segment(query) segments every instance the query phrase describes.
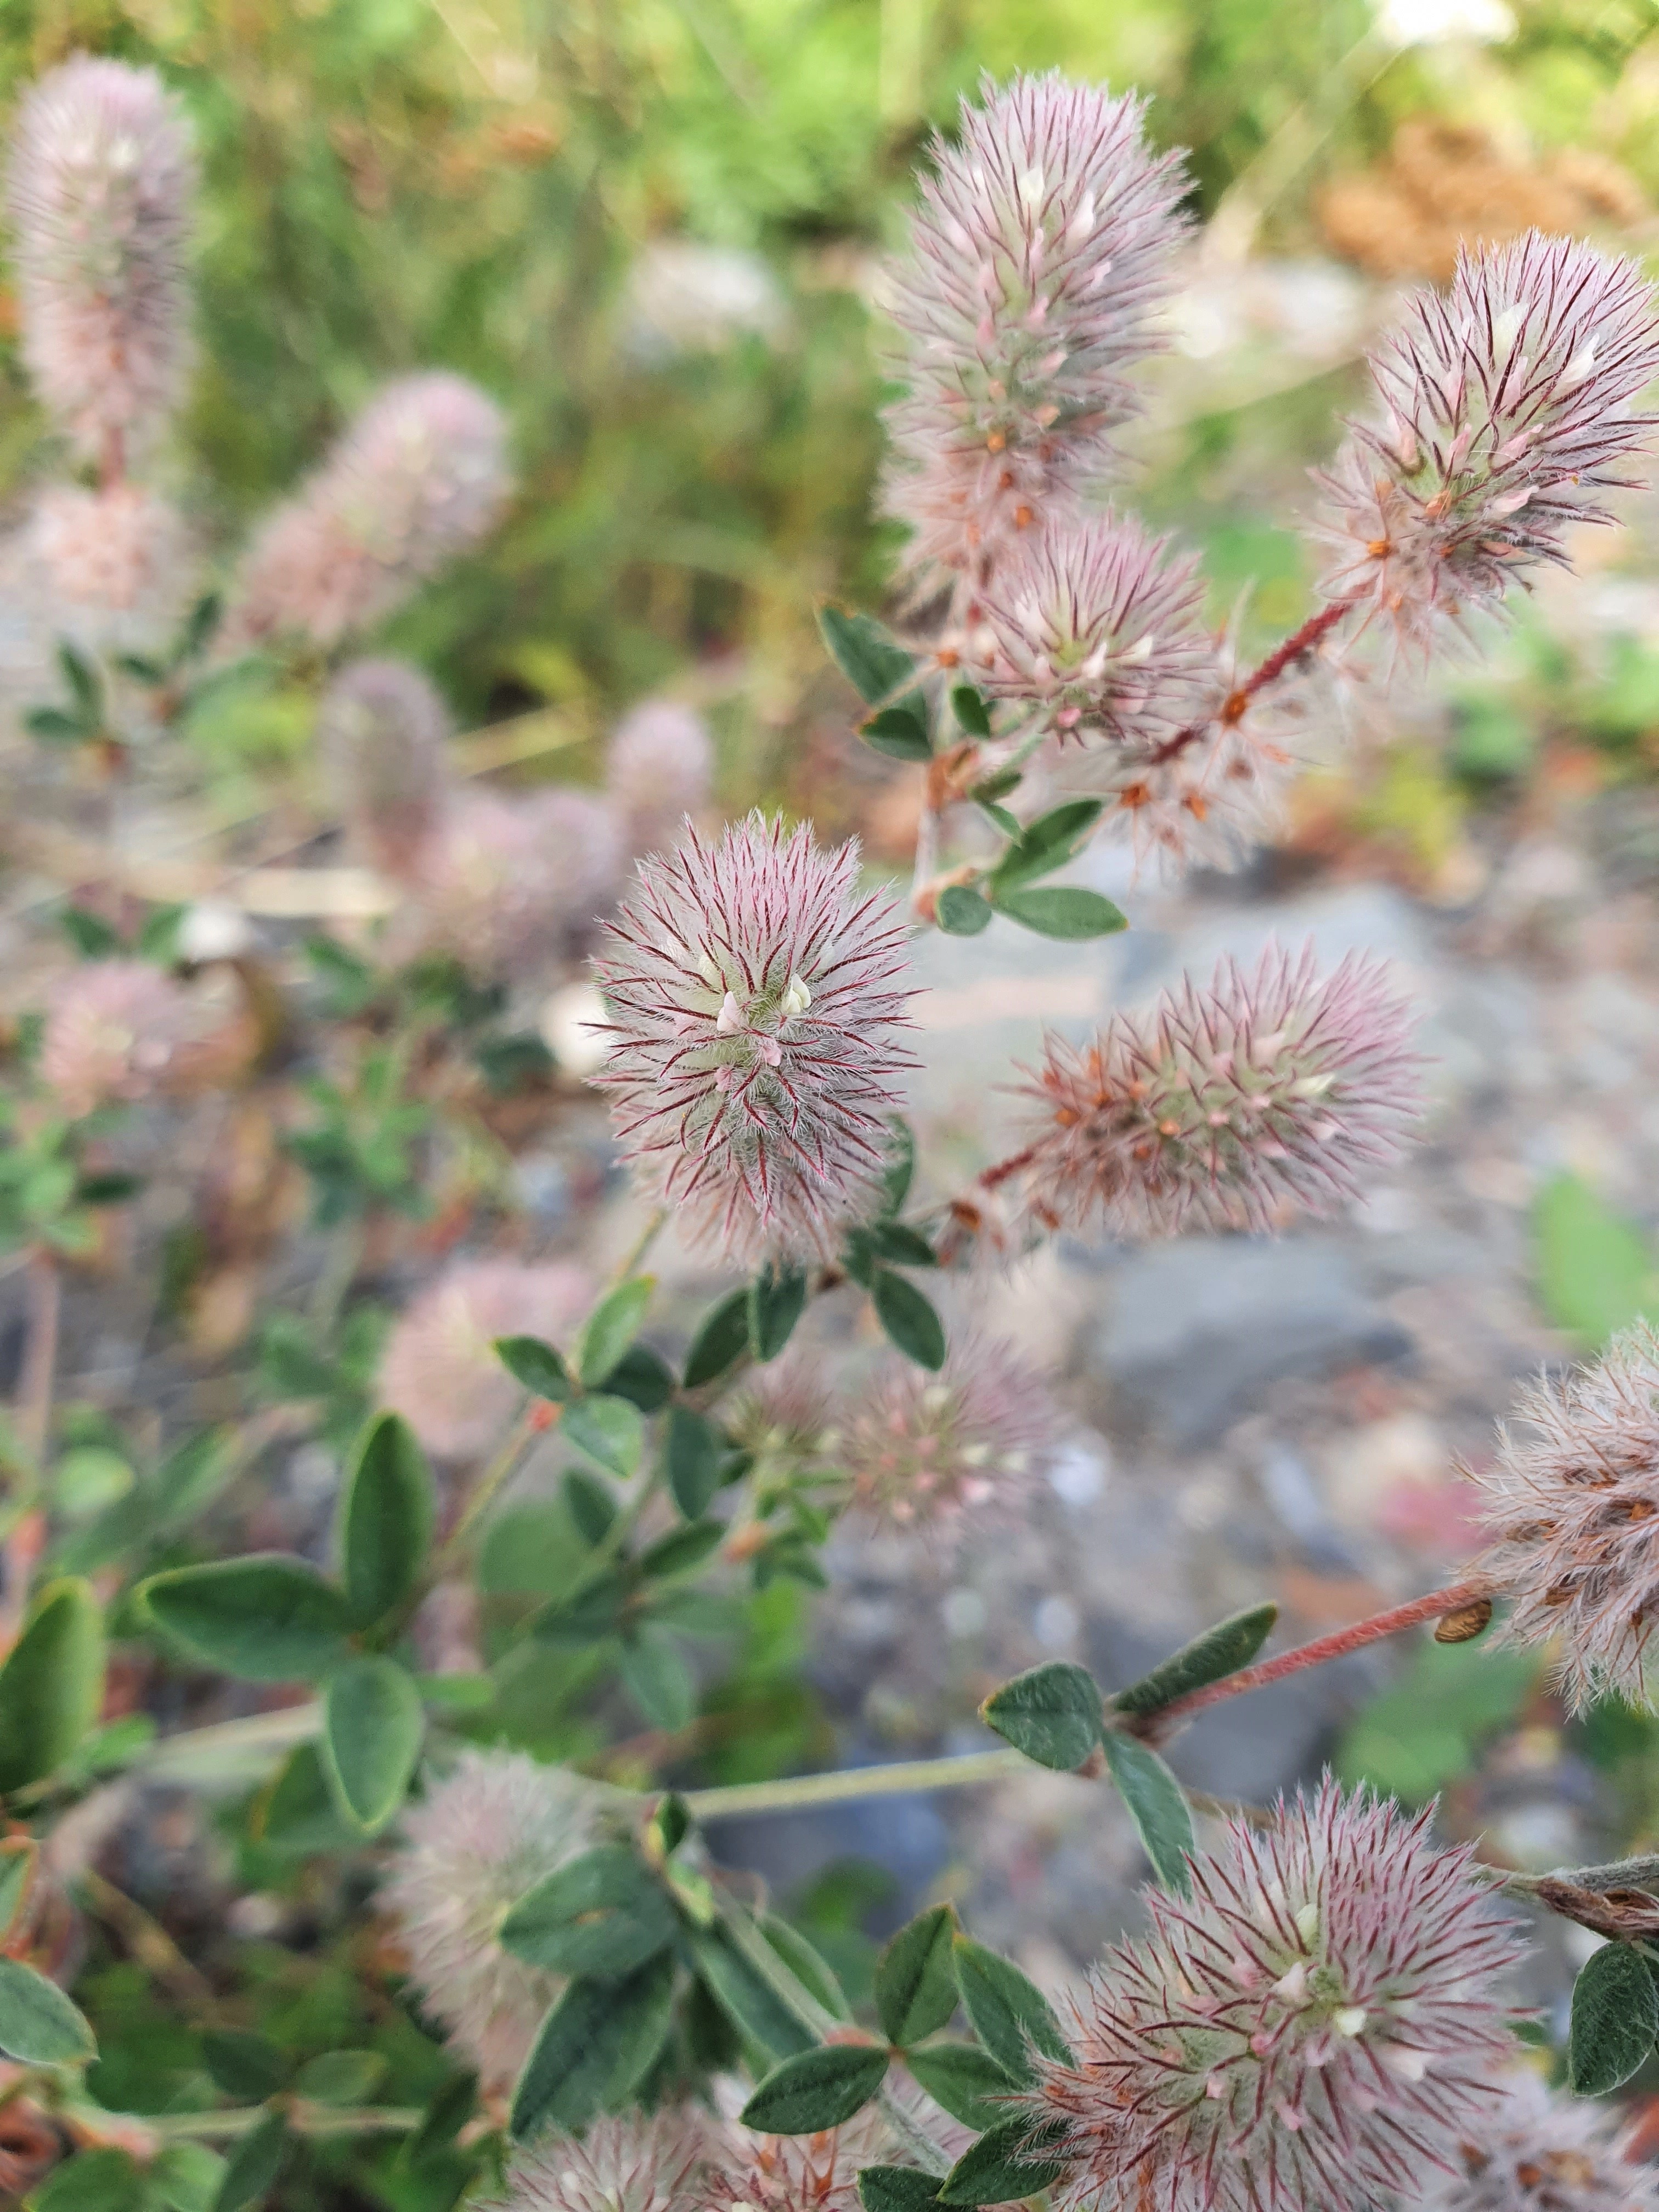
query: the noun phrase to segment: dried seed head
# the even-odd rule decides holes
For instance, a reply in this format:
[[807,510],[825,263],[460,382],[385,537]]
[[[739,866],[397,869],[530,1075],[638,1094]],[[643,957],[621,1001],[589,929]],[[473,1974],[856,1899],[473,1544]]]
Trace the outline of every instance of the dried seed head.
[[444,702],[429,680],[416,667],[394,659],[364,659],[350,663],[334,678],[319,703],[317,740],[331,792],[356,843],[373,865],[395,878],[405,878],[414,872],[441,819],[447,786],[446,748],[451,725]]
[[550,2136],[516,2152],[508,2167],[506,2195],[499,2212],[711,2212],[706,2168],[718,2152],[714,2131],[707,2117],[694,2107],[661,2109],[648,2117],[635,2112],[594,2119],[580,2138]]
[[1228,957],[1204,988],[1186,978],[1146,1016],[1120,1014],[1085,1047],[1049,1035],[1043,1063],[1023,1088],[1034,1107],[1026,1131],[1034,1155],[1023,1182],[1027,1205],[1048,1223],[1120,1236],[1170,1236],[1187,1228],[1271,1230],[1287,1209],[1328,1215],[1359,1194],[1366,1172],[1393,1163],[1420,1107],[1419,1058],[1410,1048],[1407,1014],[1376,963],[1352,954],[1322,979],[1311,944],[1294,958],[1271,944],[1249,972]]
[[379,1389],[382,1404],[404,1417],[426,1449],[446,1457],[465,1458],[483,1454],[496,1443],[521,1395],[493,1348],[501,1336],[526,1334],[559,1343],[577,1326],[592,1300],[593,1285],[585,1269],[566,1262],[532,1266],[502,1259],[456,1262],[417,1297],[392,1328],[380,1363]]
[[486,2088],[498,2089],[514,2080],[527,2055],[542,2018],[562,1984],[557,1977],[520,1961],[500,1947],[495,1932],[502,1913],[535,1883],[587,1849],[597,1839],[597,1799],[592,1786],[566,1769],[544,1765],[525,1754],[469,1751],[403,1821],[404,1845],[379,1895],[397,1929],[424,2013],[447,2029],[452,2047],[477,2070]]
[[602,795],[552,786],[511,796],[472,787],[457,792],[443,809],[434,833],[419,848],[405,882],[410,900],[397,937],[403,951],[447,951],[480,975],[524,975],[567,960],[589,938],[592,923],[613,904],[622,871],[622,832],[615,811]]
[[967,660],[972,672],[991,696],[1042,707],[1057,736],[1139,752],[1154,748],[1206,709],[1216,648],[1202,623],[1202,587],[1194,556],[1170,557],[1170,539],[1152,538],[1134,519],[1108,513],[1057,526],[1009,556],[984,589],[980,618],[967,633]]
[[674,843],[683,819],[697,815],[708,803],[714,779],[714,748],[707,724],[694,710],[669,700],[648,701],[634,708],[618,725],[606,750],[605,788],[623,821],[630,851],[640,854]]
[[39,1063],[41,1079],[54,1094],[64,1113],[76,1118],[105,1105],[137,1103],[160,1094],[180,1080],[213,1023],[202,1003],[172,977],[145,961],[117,958],[85,963],[54,988],[46,1021]]
[[1626,471],[1646,445],[1655,418],[1632,413],[1632,402],[1659,374],[1659,331],[1652,288],[1635,261],[1534,232],[1509,245],[1462,253],[1449,295],[1423,291],[1370,362],[1381,405],[1376,418],[1357,425],[1330,471],[1316,477],[1327,496],[1321,536],[1335,554],[1322,586],[1330,599],[1356,601],[1406,645],[1424,652],[1479,611],[1491,611],[1540,563],[1567,564],[1566,535],[1575,524],[1612,520],[1599,495],[1642,477]]
[[958,1540],[982,1523],[1010,1520],[1029,1506],[1034,1488],[1052,1458],[1057,1438],[1049,1387],[1011,1346],[972,1330],[953,1334],[950,1356],[938,1374],[929,1374],[907,1361],[891,1360],[842,1424],[838,1455],[850,1480],[850,1508],[868,1523]]
[[180,108],[154,71],[79,54],[43,78],[23,101],[15,132],[9,177],[9,210],[15,231],[25,356],[41,400],[84,453],[115,474],[161,426],[180,398],[191,362],[185,266],[197,173],[190,131]]
[[765,1255],[828,1255],[836,1230],[872,1208],[886,1162],[887,1122],[901,1073],[913,1063],[899,1041],[908,1024],[904,922],[887,895],[857,893],[857,845],[823,853],[806,826],[790,833],[756,813],[708,847],[690,828],[680,849],[642,861],[635,888],[607,931],[596,973],[611,1012],[609,1062],[593,1080],[613,1094],[612,1124],[636,1175],[653,1194],[678,1208],[684,1232],[745,1262]]
[[1058,2124],[1054,2155],[1073,2162],[1062,2194],[1067,2205],[1133,2204],[1139,2212],[1382,2212],[1417,2191],[1434,2169],[1455,2170],[1459,2142],[1480,2133],[1500,2105],[1490,2076],[1513,2050],[1508,2015],[1492,1985],[1524,1947],[1474,1877],[1470,1850],[1437,1850],[1425,1814],[1408,1821],[1391,1802],[1343,1795],[1328,1777],[1315,1796],[1281,1805],[1265,1832],[1232,1822],[1219,1854],[1191,1862],[1191,1896],[1148,1892],[1149,1935],[1108,1952],[1075,2014],[1073,2067],[1041,2059],[1032,2117]]
[[424,582],[477,544],[497,522],[510,490],[505,421],[495,403],[464,378],[431,372],[388,385],[363,410],[307,483],[266,520],[241,562],[225,629],[226,642],[244,647],[269,638],[301,637],[325,650],[387,617]]
[[1108,474],[1115,458],[1109,434],[1136,406],[1127,370],[1156,348],[1153,314],[1170,289],[1172,258],[1185,229],[1178,208],[1187,181],[1176,155],[1155,155],[1143,137],[1144,103],[1066,82],[1058,73],[981,84],[980,108],[963,103],[958,143],[933,142],[934,174],[923,181],[908,254],[891,274],[891,313],[902,338],[896,373],[907,392],[886,414],[893,454],[885,491],[886,509],[913,530],[907,564],[924,584],[942,572],[971,596],[1020,539],[1076,511],[1080,497]]
[[1510,1609],[1500,1633],[1511,1643],[1557,1648],[1559,1680],[1577,1707],[1611,1691],[1639,1705],[1656,1703],[1650,1647],[1659,1608],[1659,1334],[1640,1322],[1617,1336],[1601,1358],[1559,1380],[1543,1378],[1522,1398],[1516,1426],[1501,1431],[1496,1465],[1467,1471],[1484,1492],[1483,1522],[1492,1540],[1475,1570],[1491,1579]]
[[1659,2172],[1626,2160],[1606,2107],[1567,2095],[1552,2094],[1535,2075],[1519,2071],[1504,2075],[1505,2100],[1501,2108],[1460,2147],[1456,2175],[1435,2180],[1419,2200],[1421,2212],[1659,2212]]

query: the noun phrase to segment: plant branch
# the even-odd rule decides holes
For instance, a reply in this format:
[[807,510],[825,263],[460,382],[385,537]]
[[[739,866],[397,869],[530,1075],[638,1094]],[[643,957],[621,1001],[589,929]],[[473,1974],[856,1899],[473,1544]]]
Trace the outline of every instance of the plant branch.
[[1312,1667],[1322,1664],[1474,1603],[1489,1595],[1486,1583],[1473,1580],[1437,1590],[1210,1683],[1147,1715],[1122,1723],[1127,1732],[1144,1737],[1160,1738],[1170,1724],[1231,1698],[1271,1684]]
[[[1342,599],[1329,602],[1313,615],[1277,647],[1229,695],[1220,711],[1220,720],[1235,722],[1242,719],[1245,708],[1258,694],[1275,683],[1291,666],[1311,656],[1329,633],[1352,609],[1352,600]],[[1181,729],[1152,751],[1149,765],[1163,766],[1198,741],[1216,717],[1212,716]]]
[[[314,2137],[357,2134],[411,2134],[426,2117],[420,2108],[369,2106],[331,2108],[295,2100],[292,2103],[277,2100],[287,2123],[296,2132]],[[262,2106],[202,2112],[165,2114],[145,2118],[140,2124],[151,2130],[163,2141],[234,2139],[250,2134],[267,2118],[272,2106]]]
[[627,1251],[612,1277],[610,1287],[618,1288],[638,1272],[670,1217],[670,1208],[660,1206],[650,1214],[634,1243]]
[[192,2008],[215,2008],[217,2000],[212,1984],[182,1952],[164,1928],[134,1899],[89,1866],[76,1877],[76,1885],[91,1911],[118,1934],[135,1959],[157,1983]]
[[1031,1765],[1023,1754],[1008,1747],[937,1759],[908,1760],[686,1792],[683,1799],[694,1818],[702,1820],[760,1812],[775,1812],[921,1790],[967,1786],[999,1780]]

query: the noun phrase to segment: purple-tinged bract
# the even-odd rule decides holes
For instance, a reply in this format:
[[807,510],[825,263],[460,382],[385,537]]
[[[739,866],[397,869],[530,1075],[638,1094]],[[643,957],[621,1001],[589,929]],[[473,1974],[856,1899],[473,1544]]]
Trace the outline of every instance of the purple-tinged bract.
[[498,521],[510,489],[504,419],[495,404],[473,385],[454,374],[434,372],[406,377],[386,387],[363,410],[306,484],[264,523],[241,563],[226,626],[228,641],[243,646],[272,638],[301,637],[325,649],[385,618],[445,565],[472,548]]
[[1659,2212],[1659,2171],[1626,2158],[1605,2106],[1551,2091],[1532,2073],[1516,2070],[1503,2077],[1506,2095],[1501,2109],[1459,2146],[1456,2174],[1436,2179],[1422,2197],[1410,2199],[1413,2212]]
[[598,1840],[596,1796],[592,1786],[566,1769],[544,1765],[524,1754],[467,1750],[452,1770],[403,1820],[404,1845],[380,1892],[380,1902],[393,1919],[423,2011],[447,2031],[452,2045],[478,2073],[485,2088],[498,2091],[512,2082],[527,2056],[542,2018],[561,1987],[559,1978],[503,1951],[495,1936],[501,1916],[532,1887]]
[[714,2212],[707,2182],[708,2164],[718,2154],[714,2125],[702,2112],[690,2106],[663,2108],[647,2117],[636,2112],[594,2119],[580,2139],[558,2135],[545,2136],[516,2152],[508,2167],[506,2194],[499,2212]]
[[1069,2207],[1121,2206],[1145,2212],[1392,2212],[1439,2170],[1455,2170],[1461,2142],[1479,2137],[1503,2101],[1490,2078],[1515,2047],[1496,1982],[1524,1948],[1475,1878],[1471,1850],[1436,1848],[1427,1813],[1409,1820],[1391,1802],[1343,1794],[1328,1778],[1313,1797],[1280,1805],[1264,1832],[1232,1821],[1218,1854],[1190,1860],[1190,1894],[1148,1892],[1149,1934],[1106,1953],[1068,2031],[1074,2065],[1040,2058],[1031,2118],[1054,2124],[1052,2154],[1068,2163],[1060,2200]]
[[608,929],[596,973],[611,1012],[609,1061],[593,1080],[613,1094],[612,1122],[623,1152],[650,1193],[677,1209],[686,1234],[738,1260],[829,1255],[837,1230],[873,1209],[886,1160],[889,1115],[910,1058],[901,1040],[908,1024],[904,921],[887,894],[859,892],[857,845],[821,852],[806,826],[790,832],[755,813],[710,847],[690,829],[680,848],[642,861],[635,889]]
[[1206,987],[1185,979],[1146,1016],[1120,1014],[1086,1046],[1049,1035],[1043,1063],[1024,1087],[1034,1104],[1024,1185],[1027,1203],[1040,1224],[1134,1237],[1170,1236],[1186,1229],[1270,1231],[1289,1210],[1328,1215],[1359,1194],[1365,1173],[1392,1164],[1420,1106],[1419,1060],[1410,1047],[1407,1012],[1375,962],[1352,954],[1322,978],[1310,945],[1295,957],[1270,945],[1249,971],[1224,958]]
[[1049,1387],[1012,1346],[972,1330],[953,1334],[950,1355],[938,1375],[927,1374],[910,1363],[894,1360],[872,1384],[843,1423],[837,1453],[849,1480],[849,1507],[861,1520],[878,1527],[957,1539],[987,1522],[1008,1521],[1029,1504],[1034,1484],[1043,1473],[1058,1441]]
[[1542,1379],[1522,1399],[1518,1426],[1504,1430],[1496,1465],[1468,1471],[1484,1492],[1483,1520],[1492,1540],[1477,1565],[1510,1607],[1502,1633],[1512,1643],[1557,1648],[1559,1680],[1575,1705],[1586,1705],[1609,1691],[1639,1706],[1656,1704],[1653,1639],[1659,1608],[1659,1336],[1644,1322],[1620,1333],[1600,1358],[1559,1380]]
[[1056,734],[1135,750],[1153,750],[1205,709],[1217,648],[1202,624],[1202,586],[1194,556],[1170,557],[1170,540],[1152,538],[1134,519],[1109,512],[1060,526],[1023,544],[984,588],[980,619],[968,632],[965,657],[971,673],[990,696],[1042,708]]
[[1632,412],[1632,403],[1659,374],[1659,328],[1652,287],[1634,260],[1534,232],[1510,244],[1461,255],[1449,294],[1419,293],[1398,329],[1371,358],[1381,415],[1358,425],[1321,483],[1327,497],[1321,535],[1335,553],[1322,586],[1330,599],[1353,602],[1408,646],[1423,650],[1476,611],[1496,610],[1510,587],[1540,563],[1567,564],[1567,534],[1576,524],[1611,520],[1602,494],[1642,479],[1629,466],[1646,445],[1655,417]]
[[914,532],[907,562],[920,580],[957,580],[959,605],[968,603],[1021,537],[1067,514],[1113,465],[1112,430],[1134,410],[1127,371],[1158,344],[1152,316],[1170,287],[1172,258],[1185,229],[1178,208],[1187,181],[1177,155],[1154,154],[1143,136],[1144,103],[1050,75],[1017,77],[1000,91],[986,79],[977,109],[963,101],[957,143],[934,142],[935,174],[923,183],[908,253],[892,273],[890,311],[904,341],[896,372],[908,391],[887,412],[893,452],[885,504]]
[[79,54],[43,78],[24,100],[15,128],[9,177],[9,205],[15,234],[25,357],[42,402],[86,455],[115,476],[163,423],[181,397],[191,360],[185,264],[197,174],[190,130],[179,105],[154,71]]

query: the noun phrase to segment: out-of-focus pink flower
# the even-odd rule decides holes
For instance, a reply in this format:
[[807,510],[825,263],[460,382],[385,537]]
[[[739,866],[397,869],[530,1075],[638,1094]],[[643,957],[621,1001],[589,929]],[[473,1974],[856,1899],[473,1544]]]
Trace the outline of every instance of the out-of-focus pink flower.
[[1534,2075],[1518,2069],[1505,2075],[1504,2106],[1460,2147],[1456,2175],[1435,2178],[1422,2197],[1411,2199],[1414,2212],[1659,2212],[1659,2171],[1626,2157],[1606,2105],[1551,2091]]
[[382,1403],[404,1418],[427,1449],[447,1457],[476,1457],[497,1441],[520,1395],[493,1348],[497,1338],[525,1334],[558,1343],[574,1329],[592,1301],[593,1285],[586,1270],[564,1261],[532,1265],[501,1259],[458,1261],[419,1295],[394,1325],[382,1357],[378,1385]]
[[522,1753],[469,1751],[403,1820],[404,1845],[379,1896],[394,1923],[424,2012],[447,2029],[452,2046],[478,2072],[485,2089],[498,2091],[511,2083],[523,2064],[544,2014],[562,1986],[559,1978],[503,1951],[495,1935],[502,1915],[538,1881],[569,1862],[598,1839],[598,1799],[592,1785],[567,1769],[545,1765]]
[[707,2117],[694,2107],[667,2107],[647,2116],[636,2112],[596,2118],[580,2139],[554,2135],[519,2150],[509,2165],[502,2212],[714,2212],[706,2170],[717,2152],[714,2131]]
[[1441,2171],[1455,2171],[1463,2142],[1479,2139],[1502,2106],[1492,2077],[1513,2051],[1510,2021],[1496,1984],[1524,1948],[1518,1929],[1498,1917],[1474,1873],[1470,1849],[1437,1850],[1425,1814],[1408,1820],[1392,1802],[1343,1795],[1328,1778],[1315,1796],[1281,1805],[1264,1832],[1232,1820],[1218,1855],[1192,1859],[1190,1896],[1147,1892],[1148,1936],[1107,1952],[1075,2014],[1073,2066],[1040,2057],[1031,2116],[1054,2124],[1043,2152],[1069,2164],[1060,2194],[1071,2207],[1120,2203],[1156,2212],[1389,2212]]
[[678,1211],[687,1234],[744,1262],[765,1255],[828,1255],[837,1231],[873,1206],[886,1161],[887,1116],[909,1058],[900,1040],[908,1024],[903,918],[886,894],[858,895],[856,845],[822,853],[805,826],[791,834],[756,813],[710,848],[692,832],[679,850],[642,861],[635,889],[606,932],[597,975],[611,1014],[610,1060],[593,1080],[613,1094],[613,1125],[623,1152],[644,1186]]
[[100,490],[64,484],[43,490],[35,501],[29,530],[30,550],[40,564],[40,580],[51,600],[67,603],[69,611],[153,615],[179,608],[188,593],[195,564],[191,538],[182,517],[171,504],[130,481],[120,481]]
[[684,817],[697,815],[708,803],[714,779],[714,747],[707,724],[693,709],[669,700],[647,701],[629,712],[617,726],[606,750],[605,787],[623,820],[630,851],[639,854],[675,842]]
[[298,494],[275,511],[257,535],[240,567],[224,629],[227,644],[246,646],[271,638],[301,637],[325,649],[386,618],[423,583],[481,540],[501,518],[510,489],[506,423],[496,404],[466,379],[431,372],[395,381],[370,402]]
[[1420,1105],[1419,1060],[1410,1046],[1407,1013],[1376,963],[1352,955],[1322,979],[1310,945],[1295,958],[1270,945],[1249,973],[1225,959],[1205,988],[1186,979],[1146,1017],[1120,1014],[1086,1046],[1048,1036],[1043,1063],[1024,1088],[1033,1105],[1022,1185],[1030,1212],[1044,1225],[1139,1237],[1173,1235],[1186,1228],[1270,1230],[1285,1208],[1328,1214],[1358,1194],[1366,1172],[1394,1162]]
[[1476,1565],[1510,1603],[1502,1633],[1510,1642],[1556,1648],[1559,1678],[1575,1705],[1583,1706],[1610,1690],[1638,1705],[1656,1703],[1650,1656],[1659,1594],[1659,1334],[1640,1322],[1617,1336],[1601,1358],[1559,1381],[1543,1378],[1522,1399],[1517,1427],[1503,1431],[1496,1464],[1468,1471],[1483,1494],[1485,1527],[1491,1540]]
[[893,457],[885,487],[886,507],[913,531],[907,562],[922,583],[943,574],[969,600],[1020,539],[1073,514],[1115,463],[1111,431],[1134,410],[1127,370],[1158,343],[1153,323],[1184,228],[1178,207],[1187,182],[1177,155],[1154,154],[1144,140],[1142,101],[1067,82],[1058,73],[981,84],[980,107],[963,103],[958,142],[934,141],[935,174],[923,183],[908,254],[891,274],[891,313],[903,339],[896,373],[907,392],[887,412]]
[[317,737],[329,785],[354,840],[374,865],[397,879],[412,875],[441,819],[447,787],[446,748],[451,726],[446,705],[429,679],[411,665],[394,659],[362,659],[350,663],[334,678],[318,704]]
[[163,423],[181,397],[191,360],[185,268],[197,173],[188,125],[155,71],[79,54],[44,77],[26,97],[16,122],[9,176],[9,204],[15,234],[25,356],[41,400],[85,454],[115,473]]
[[55,987],[46,1016],[39,1061],[40,1075],[66,1115],[77,1118],[106,1104],[137,1103],[161,1092],[183,1075],[190,1052],[204,1042],[203,1016],[190,992],[167,974],[145,961],[115,958],[83,964]]
[[603,795],[556,787],[512,794],[474,787],[461,788],[443,805],[431,835],[418,847],[404,879],[410,901],[401,930],[405,949],[449,952],[481,975],[523,975],[567,959],[614,902],[623,867],[622,834],[614,809]]
[[1352,426],[1350,440],[1321,483],[1326,496],[1321,533],[1334,556],[1322,586],[1330,599],[1353,601],[1407,645],[1423,651],[1477,611],[1492,610],[1540,563],[1567,564],[1566,534],[1578,522],[1611,520],[1601,495],[1633,479],[1626,471],[1647,443],[1655,418],[1632,413],[1632,402],[1659,374],[1659,325],[1652,286],[1634,260],[1534,232],[1510,244],[1461,254],[1449,293],[1420,292],[1370,363],[1382,407],[1377,419]]

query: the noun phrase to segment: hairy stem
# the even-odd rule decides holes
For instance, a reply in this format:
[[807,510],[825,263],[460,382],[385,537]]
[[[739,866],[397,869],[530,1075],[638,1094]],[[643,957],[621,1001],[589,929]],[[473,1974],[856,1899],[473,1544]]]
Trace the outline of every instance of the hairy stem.
[[[297,2101],[282,2106],[285,2119],[293,2130],[314,2138],[356,2134],[411,2134],[426,2117],[420,2108],[373,2106],[330,2108]],[[271,2106],[260,2106],[211,2112],[166,2114],[144,2118],[139,2124],[152,2130],[162,2140],[231,2140],[250,2134],[268,2118]]]
[[[1238,720],[1250,701],[1278,680],[1289,668],[1312,654],[1352,608],[1351,600],[1336,600],[1328,603],[1288,637],[1236,687],[1222,708],[1223,719]],[[1215,716],[1182,728],[1157,748],[1151,756],[1151,766],[1164,766],[1200,738]]]
[[921,1790],[967,1786],[997,1780],[1030,1766],[1029,1761],[1017,1750],[1000,1748],[945,1758],[904,1761],[685,1792],[684,1802],[694,1818],[704,1820],[753,1813],[781,1811]]
[[660,1206],[651,1213],[632,1246],[628,1249],[611,1279],[610,1288],[618,1288],[639,1271],[657,1238],[669,1220],[671,1209]]
[[1230,1698],[1340,1657],[1443,1615],[1490,1595],[1484,1582],[1470,1581],[1438,1589],[1198,1688],[1127,1725],[1129,1733],[1160,1738],[1171,1723]]

